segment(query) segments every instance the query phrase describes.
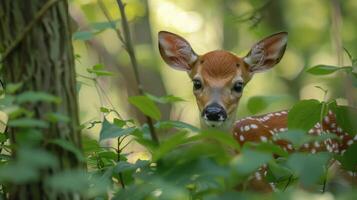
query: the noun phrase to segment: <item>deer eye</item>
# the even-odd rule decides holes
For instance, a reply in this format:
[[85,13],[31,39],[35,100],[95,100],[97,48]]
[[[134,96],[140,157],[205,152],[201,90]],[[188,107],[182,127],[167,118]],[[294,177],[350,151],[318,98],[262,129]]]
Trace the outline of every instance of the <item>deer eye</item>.
[[232,90],[233,90],[238,93],[241,93],[243,89],[243,83],[241,82],[236,82],[233,87]]
[[202,82],[200,80],[196,79],[194,79],[193,82],[193,86],[194,90],[198,90],[202,88]]

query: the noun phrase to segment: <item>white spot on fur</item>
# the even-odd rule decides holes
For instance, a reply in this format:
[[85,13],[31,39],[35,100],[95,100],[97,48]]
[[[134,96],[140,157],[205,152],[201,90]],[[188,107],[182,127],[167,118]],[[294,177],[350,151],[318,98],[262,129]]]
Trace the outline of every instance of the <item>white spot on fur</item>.
[[240,135],[239,137],[240,141],[244,141],[245,139],[243,135]]
[[260,138],[262,142],[267,142],[267,137],[263,136],[260,137]]
[[255,124],[251,124],[250,127],[253,129],[257,129],[259,127]]
[[249,131],[250,129],[249,125],[246,125],[244,128],[245,131]]
[[320,146],[319,142],[315,141],[314,144],[315,147],[317,148],[321,147]]
[[352,145],[354,142],[353,140],[349,140],[347,143],[348,146]]
[[328,116],[325,116],[324,119],[325,122],[328,123],[330,122],[328,121],[330,121]]

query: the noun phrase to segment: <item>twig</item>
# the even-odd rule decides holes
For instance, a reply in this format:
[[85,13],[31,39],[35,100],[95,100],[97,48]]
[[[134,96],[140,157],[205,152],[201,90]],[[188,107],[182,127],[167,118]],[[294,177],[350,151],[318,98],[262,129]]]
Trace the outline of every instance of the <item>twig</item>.
[[[341,34],[342,21],[341,8],[340,1],[336,0],[331,0],[331,4],[332,14],[331,19],[332,17],[331,36],[331,37],[335,46],[338,64],[338,66],[342,67],[343,65],[343,48]],[[347,75],[344,81],[345,91],[347,93],[345,93],[348,103],[349,106],[356,106],[356,101],[353,95],[352,91],[354,90],[353,85],[351,78]]]
[[0,63],[2,63],[6,58],[21,42],[25,37],[31,30],[34,26],[43,16],[46,12],[52,6],[56,3],[60,1],[61,0],[50,0],[52,1],[47,1],[41,9],[35,14],[34,19],[30,21],[24,29],[23,31],[20,31],[20,33],[16,38],[4,52],[1,59]]
[[[120,137],[118,137],[117,140],[118,140],[117,143],[117,162],[120,162],[121,152],[120,146],[121,144]],[[123,189],[125,189],[125,185],[123,175],[122,173],[119,173],[119,180],[121,185]]]
[[[138,66],[136,57],[132,42],[130,36],[130,31],[128,23],[125,12],[125,6],[121,0],[117,0],[117,3],[119,7],[121,17],[123,33],[125,42],[124,44],[131,61],[133,68],[135,77],[137,84],[138,90],[140,95],[143,95],[144,93],[143,89],[139,75]],[[148,124],[152,140],[158,145],[159,141],[153,125],[153,122],[151,118],[147,116],[145,116]]]
[[115,31],[120,41],[121,41],[125,48],[126,48],[126,42],[123,38],[121,33],[119,29],[115,27],[116,26],[112,23],[113,21],[113,20],[104,4],[102,0],[98,0],[99,5],[103,13],[109,22],[110,22],[111,26]]
[[253,22],[251,26],[249,27],[253,28],[257,26],[261,20],[262,18],[262,17],[258,15],[262,12],[271,4],[272,0],[267,0],[264,4],[253,10],[249,12],[247,12],[237,17],[236,20],[238,22],[242,22],[251,21]]

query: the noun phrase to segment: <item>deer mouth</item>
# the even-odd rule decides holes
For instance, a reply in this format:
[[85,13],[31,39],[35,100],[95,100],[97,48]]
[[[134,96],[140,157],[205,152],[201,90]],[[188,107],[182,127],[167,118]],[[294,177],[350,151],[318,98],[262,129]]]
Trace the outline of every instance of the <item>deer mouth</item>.
[[218,128],[222,126],[224,122],[225,121],[214,121],[204,120],[205,124],[209,127]]

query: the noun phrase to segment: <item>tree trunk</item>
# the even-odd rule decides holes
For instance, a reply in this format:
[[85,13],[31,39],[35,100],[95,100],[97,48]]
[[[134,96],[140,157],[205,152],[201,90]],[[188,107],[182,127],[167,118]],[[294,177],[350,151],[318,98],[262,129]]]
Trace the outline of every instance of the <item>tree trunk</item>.
[[[70,152],[58,147],[47,144],[50,139],[63,139],[73,144],[79,148],[81,147],[80,130],[79,122],[73,50],[71,40],[70,23],[70,18],[68,10],[68,2],[65,0],[33,0],[29,1],[19,0],[0,0],[0,52],[3,52],[3,65],[2,72],[5,83],[24,83],[18,94],[25,91],[39,91],[48,93],[56,96],[61,99],[61,103],[29,103],[25,105],[26,109],[33,111],[35,119],[45,120],[48,113],[60,113],[70,118],[69,122],[62,122],[50,123],[49,127],[41,130],[43,136],[43,140],[41,146],[56,156],[60,163],[59,169],[48,169],[41,177],[66,169],[79,167],[84,165]],[[34,183],[19,185],[11,185],[10,199],[46,199],[50,198],[44,188],[43,179]],[[8,131],[11,143],[21,148],[21,144],[18,143],[18,139],[19,128],[10,128]],[[51,198],[59,199],[72,199],[75,197],[71,194],[58,196],[53,196],[51,193]]]

